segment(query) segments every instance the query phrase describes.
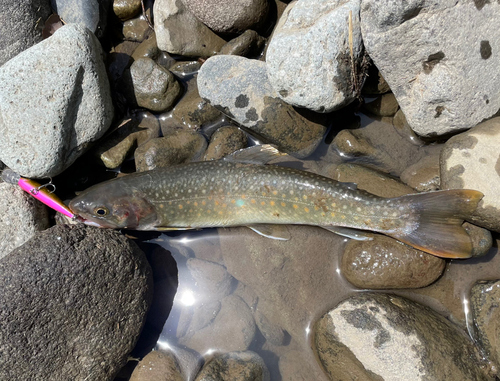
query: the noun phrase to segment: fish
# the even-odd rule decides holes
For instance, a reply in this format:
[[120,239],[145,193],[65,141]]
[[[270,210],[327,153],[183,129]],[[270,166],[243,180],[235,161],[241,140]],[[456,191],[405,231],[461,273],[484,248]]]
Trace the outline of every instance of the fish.
[[444,258],[469,258],[472,254],[472,240],[461,225],[475,210],[483,194],[476,190],[446,190],[414,194],[393,198],[382,198],[358,189],[352,184],[343,183],[312,173],[297,169],[267,164],[280,152],[266,146],[256,146],[242,150],[221,160],[189,163],[132,174],[96,185],[82,192],[69,203],[69,208],[89,225],[105,228],[160,231],[222,227],[247,226],[262,235],[278,239],[288,239],[285,233],[281,235],[280,230],[271,228],[291,224],[319,226],[340,235],[359,240],[372,239],[368,231],[385,234],[422,251]]

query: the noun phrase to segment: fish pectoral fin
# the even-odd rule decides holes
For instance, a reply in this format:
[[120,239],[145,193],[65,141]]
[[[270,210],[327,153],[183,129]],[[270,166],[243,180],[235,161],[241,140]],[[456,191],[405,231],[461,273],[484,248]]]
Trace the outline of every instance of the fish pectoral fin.
[[362,241],[373,240],[373,235],[370,233],[355,229],[351,228],[342,227],[336,226],[320,226],[323,228],[329,231],[339,235],[342,236],[356,240]]
[[264,237],[273,239],[286,241],[291,239],[291,235],[288,229],[285,225],[275,225],[259,224],[257,225],[251,225],[247,226],[255,232]]
[[287,155],[285,153],[281,153],[275,146],[268,144],[264,144],[262,145],[258,145],[243,149],[237,151],[223,158],[224,161],[236,162],[240,163],[251,164],[266,164],[272,160],[278,157]]

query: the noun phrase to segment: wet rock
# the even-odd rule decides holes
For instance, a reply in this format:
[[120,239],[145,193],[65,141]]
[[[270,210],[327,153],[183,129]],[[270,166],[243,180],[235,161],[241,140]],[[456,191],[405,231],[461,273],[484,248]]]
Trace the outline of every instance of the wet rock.
[[207,143],[205,139],[202,135],[188,131],[178,131],[161,138],[152,139],[138,148],[135,152],[135,156],[136,168],[138,172],[150,170],[155,168],[168,166],[193,161],[200,161],[207,147]]
[[[361,29],[366,50],[392,89],[412,128],[419,135],[430,137],[458,131],[469,128],[496,113],[500,107],[500,95],[497,90],[500,85],[500,78],[495,75],[500,62],[500,56],[493,54],[498,48],[494,43],[500,39],[499,30],[490,28],[491,23],[500,18],[500,6],[497,2],[469,1],[448,2],[418,1],[402,5],[396,2],[362,1],[361,14]],[[477,25],[469,33],[463,34],[463,14],[468,14],[467,25]],[[428,34],[428,25],[439,25],[435,33]],[[471,73],[465,79],[462,73]]]
[[243,352],[232,352],[216,355],[206,363],[194,381],[270,381],[269,371],[261,357],[254,352],[249,351]]
[[248,29],[253,29],[257,28],[265,22],[269,8],[268,0],[222,0],[181,0],[192,13],[203,23],[215,32],[224,33],[241,33]]
[[415,145],[420,147],[425,145],[425,142],[418,136],[415,133],[411,128],[407,121],[405,116],[403,112],[400,108],[396,113],[393,118],[392,123],[397,133],[404,138],[409,140]]
[[[183,77],[193,76],[197,74],[202,65],[202,60],[198,59],[199,60],[179,61],[174,61],[170,67],[169,66],[169,70],[175,74],[176,76]],[[194,85],[197,81],[189,81],[188,86]]]
[[157,45],[156,36],[154,33],[151,33],[134,51],[132,55],[132,59],[136,60],[140,58],[149,58],[154,60],[158,58],[160,52]]
[[313,358],[307,359],[303,351],[296,350],[292,350],[279,357],[279,369],[283,381],[308,381],[306,380],[324,381],[329,380],[319,367],[315,366],[317,361]]
[[483,371],[484,364],[479,361],[479,353],[469,338],[462,331],[447,320],[430,309],[404,298],[386,294],[360,293],[347,299],[323,316],[315,325],[314,332],[313,346],[322,366],[331,379],[366,380],[413,380],[422,379],[467,381],[472,380],[482,381],[491,380]]
[[434,191],[440,189],[440,155],[443,145],[436,145],[428,148],[434,148],[429,154],[402,172],[400,177],[403,182],[417,191],[422,192]]
[[163,134],[168,134],[174,129],[182,128],[194,130],[198,130],[206,125],[214,122],[222,117],[221,113],[207,101],[201,98],[198,91],[196,80],[189,81],[186,93],[176,105],[172,111],[171,116],[167,118],[160,118]]
[[180,85],[172,73],[157,64],[151,58],[139,58],[130,66],[130,73],[136,102],[138,106],[143,107],[155,112],[162,112],[172,107],[180,95],[182,90]]
[[414,193],[413,189],[385,174],[360,165],[347,163],[342,163],[336,167],[335,171],[331,177],[337,181],[357,184],[357,188],[363,190],[381,197],[397,197],[409,194]]
[[305,110],[297,110],[280,100],[268,81],[266,66],[264,62],[252,60],[237,56],[214,56],[207,60],[200,70],[198,77],[198,83],[200,95],[229,117],[261,136],[272,144],[276,144],[280,150],[298,157],[305,157],[312,153],[320,142],[326,129],[324,116]]
[[111,49],[111,51],[108,56],[107,63],[109,79],[113,87],[121,92],[125,91],[121,83],[117,84],[117,81],[122,80],[122,76],[130,66],[133,62],[132,53],[141,45],[137,42],[131,41],[123,41]]
[[51,0],[52,10],[64,20],[66,24],[76,24],[91,30],[99,39],[103,36],[107,25],[108,15],[113,0],[92,0],[88,1],[74,0]]
[[444,270],[446,264],[445,260],[412,248],[389,237],[375,234],[372,241],[363,241],[349,240],[342,258],[341,271],[348,281],[359,288],[372,289],[419,288],[427,286],[437,280]]
[[113,169],[118,167],[132,154],[135,149],[150,140],[160,137],[160,127],[156,118],[151,113],[146,113],[135,118],[128,119],[122,122],[116,130],[110,134],[108,138],[99,144],[94,151],[106,168]]
[[132,381],[183,381],[185,380],[181,372],[181,370],[176,358],[172,353],[165,353],[158,351],[152,351],[145,356],[137,365],[129,380]]
[[487,358],[496,364],[500,364],[500,346],[498,333],[499,329],[500,315],[500,281],[480,281],[475,283],[472,288],[470,294],[470,299],[472,310],[473,322],[476,329],[476,337]]
[[2,344],[2,355],[0,359],[0,380],[60,380],[65,379],[112,380],[125,363],[139,336],[152,298],[152,281],[151,270],[144,254],[134,243],[115,231],[88,227],[59,225],[39,233],[29,241],[0,260],[0,337]]
[[193,334],[209,325],[216,317],[220,311],[222,306],[220,301],[217,300],[213,301],[209,301],[205,302],[202,298],[198,299],[199,294],[194,296],[198,300],[203,301],[194,311],[191,318],[186,334],[192,337]]
[[42,178],[57,175],[72,164],[87,148],[89,144],[102,136],[110,125],[113,115],[113,107],[105,68],[101,58],[102,51],[98,40],[88,30],[76,25],[66,25],[56,31],[54,35],[15,57],[0,68],[0,137],[0,159],[13,170],[26,177]]
[[16,186],[4,182],[0,182],[0,220],[0,259],[27,241],[36,234],[36,232],[49,228],[48,211],[44,204],[38,201]]
[[490,231],[479,227],[469,223],[465,222],[462,226],[466,231],[470,237],[472,241],[473,248],[472,257],[479,257],[483,256],[487,254],[491,248],[493,243],[492,236]]
[[[357,81],[364,81],[352,74],[352,66],[360,66],[363,58],[363,47],[359,22],[360,0],[353,0],[341,2],[333,1],[309,0],[290,3],[281,17],[267,49],[266,58],[269,74],[269,81],[282,99],[292,105],[306,108],[319,112],[331,112],[351,103],[356,97]],[[348,19],[352,13],[352,47],[349,43],[349,26]],[[351,48],[355,63],[351,62]],[[356,83],[351,79],[356,77]]]
[[51,13],[50,0],[32,0],[23,2],[15,1],[5,1],[0,12],[0,34],[2,37],[0,40],[0,66],[18,54],[39,42],[42,40],[42,31],[45,22]]
[[399,106],[395,97],[393,93],[388,93],[382,95],[378,97],[374,100],[370,102],[365,103],[363,106],[364,110],[374,115],[379,116],[391,116],[395,115],[399,107]]
[[265,43],[265,39],[256,32],[249,29],[242,33],[242,34],[226,43],[220,50],[219,54],[224,55],[236,55],[246,57],[250,57],[258,55],[262,49]]
[[255,322],[251,311],[242,299],[235,295],[231,295],[221,300],[221,308],[214,320],[207,326],[198,331],[189,334],[185,337],[180,339],[180,343],[201,353],[205,352],[209,349],[213,349],[216,351],[242,351],[247,350],[254,338],[256,330]]
[[256,305],[257,307],[258,298],[257,294],[249,287],[244,284],[245,283],[239,282],[238,282],[237,286],[233,294],[238,296],[243,299],[248,306],[249,306],[252,311],[255,311]]
[[150,34],[154,33],[146,19],[141,16],[126,21],[123,23],[123,27],[122,32],[125,39],[133,41],[141,42],[145,41]]
[[226,42],[212,31],[195,17],[184,5],[181,0],[157,0],[154,4],[153,12],[155,16],[155,22],[154,26],[159,48],[172,54],[177,54],[190,57],[208,57],[217,53]]
[[500,118],[495,118],[480,124],[467,132],[454,136],[446,142],[441,154],[441,189],[473,189],[481,191],[484,195],[470,221],[475,224],[500,233],[500,199],[497,194],[500,186],[500,158],[498,150],[500,143]]
[[115,14],[121,21],[125,21],[130,19],[136,16],[141,10],[141,0],[113,0],[113,10]]
[[208,261],[195,258],[192,258],[187,261],[187,267],[196,283],[197,287],[197,294],[199,294],[200,298],[206,301],[219,300],[230,294],[232,290],[233,278],[227,271],[225,267],[213,262]]
[[362,90],[362,94],[367,95],[375,95],[384,94],[392,90],[391,89],[375,65],[372,64],[368,69],[367,77]]
[[257,326],[265,339],[273,345],[280,346],[284,344],[286,338],[285,333],[282,328],[277,325],[272,323],[261,311],[257,309],[255,313],[255,319]]
[[237,127],[231,126],[223,126],[216,130],[212,136],[209,143],[205,154],[203,160],[207,161],[210,160],[218,160],[229,154],[234,152],[247,146],[247,137],[245,133]]

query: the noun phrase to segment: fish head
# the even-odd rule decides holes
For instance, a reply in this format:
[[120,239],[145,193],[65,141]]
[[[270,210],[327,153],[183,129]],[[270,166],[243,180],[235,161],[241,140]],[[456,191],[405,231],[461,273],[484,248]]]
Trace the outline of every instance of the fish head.
[[106,228],[118,229],[122,228],[144,230],[140,228],[149,224],[156,220],[156,211],[153,205],[138,193],[128,189],[117,182],[112,182],[97,185],[86,190],[73,199],[69,204],[71,211],[84,219],[84,223],[88,225]]

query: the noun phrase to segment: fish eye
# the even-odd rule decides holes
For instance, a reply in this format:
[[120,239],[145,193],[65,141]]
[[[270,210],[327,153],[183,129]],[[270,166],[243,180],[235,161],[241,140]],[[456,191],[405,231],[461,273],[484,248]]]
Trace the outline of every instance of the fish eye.
[[94,214],[98,216],[105,216],[109,214],[109,210],[105,207],[103,206],[99,206],[94,209]]

